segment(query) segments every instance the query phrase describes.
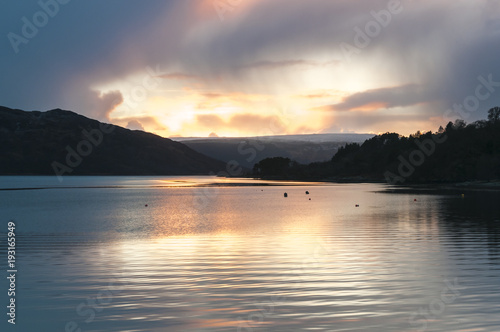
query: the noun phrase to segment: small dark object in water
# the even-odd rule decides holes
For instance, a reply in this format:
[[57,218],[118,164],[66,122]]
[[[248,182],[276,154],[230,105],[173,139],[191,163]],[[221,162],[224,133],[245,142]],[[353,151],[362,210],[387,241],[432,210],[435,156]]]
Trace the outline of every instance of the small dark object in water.
[[288,195],[285,191],[284,196],[285,198],[289,196]]
[[355,207],[359,207],[359,204],[356,204]]
[[308,195],[309,195],[309,191],[306,191],[305,194]]
[[414,199],[415,203],[417,200],[418,199]]
[[148,204],[145,204],[145,207],[148,207]]
[[311,198],[308,199],[311,200]]

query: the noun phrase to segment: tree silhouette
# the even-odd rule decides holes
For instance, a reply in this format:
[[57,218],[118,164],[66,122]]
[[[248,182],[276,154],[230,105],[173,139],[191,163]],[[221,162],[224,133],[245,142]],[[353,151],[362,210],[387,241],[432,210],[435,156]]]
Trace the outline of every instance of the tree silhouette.
[[277,176],[286,174],[293,165],[293,162],[289,158],[279,157],[274,157],[272,158],[267,158],[259,162],[254,165],[253,170],[254,174],[260,175]]
[[491,108],[488,112],[488,121],[492,123],[496,123],[499,122],[500,118],[500,108],[499,106]]

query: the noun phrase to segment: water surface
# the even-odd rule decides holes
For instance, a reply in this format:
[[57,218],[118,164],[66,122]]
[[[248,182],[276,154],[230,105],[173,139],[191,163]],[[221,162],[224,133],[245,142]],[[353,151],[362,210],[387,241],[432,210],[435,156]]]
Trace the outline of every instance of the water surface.
[[[18,294],[18,314],[16,327],[18,331],[143,331],[494,331],[500,331],[500,213],[498,192],[395,192],[383,184],[328,184],[286,183],[205,177],[66,177],[62,183],[55,177],[0,177],[1,243],[1,257],[6,257],[5,241],[7,222],[13,219],[17,224]],[[1,269],[6,272],[6,259],[0,259]],[[8,289],[3,278],[0,287]],[[9,328],[3,319],[1,327]]]

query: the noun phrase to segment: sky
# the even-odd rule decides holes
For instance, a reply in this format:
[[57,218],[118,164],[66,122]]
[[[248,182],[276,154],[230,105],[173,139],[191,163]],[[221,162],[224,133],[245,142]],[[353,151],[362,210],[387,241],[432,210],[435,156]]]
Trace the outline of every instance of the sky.
[[450,120],[461,119],[468,123],[486,118],[488,109],[500,104],[500,0],[215,0],[56,0],[22,1],[0,0],[0,105],[18,109],[43,111],[61,108],[116,125],[153,132],[164,137],[185,136],[248,136],[325,133],[373,133],[396,132],[407,135],[418,131],[435,131]]

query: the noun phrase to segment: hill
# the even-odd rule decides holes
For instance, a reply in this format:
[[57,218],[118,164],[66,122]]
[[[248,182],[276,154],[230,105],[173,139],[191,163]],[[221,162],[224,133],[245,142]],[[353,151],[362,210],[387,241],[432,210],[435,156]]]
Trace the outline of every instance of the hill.
[[30,112],[0,107],[0,175],[68,175],[208,175],[225,169],[225,163],[201,154],[178,142],[142,131],[134,131],[117,126],[101,123],[70,111],[56,109],[44,112],[34,111]]

